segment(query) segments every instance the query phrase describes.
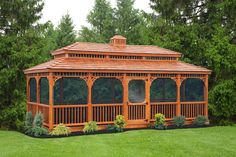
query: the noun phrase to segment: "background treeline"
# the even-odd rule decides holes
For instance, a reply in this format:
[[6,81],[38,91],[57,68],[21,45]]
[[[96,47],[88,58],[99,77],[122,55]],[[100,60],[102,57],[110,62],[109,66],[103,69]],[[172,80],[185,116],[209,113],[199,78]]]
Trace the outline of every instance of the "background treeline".
[[[90,12],[87,18],[90,27],[83,26],[81,30],[75,31],[73,22],[69,14],[63,16],[58,26],[54,26],[50,21],[43,24],[38,24],[44,5],[43,0],[11,0],[11,1],[0,1],[0,127],[19,129],[25,114],[26,99],[25,90],[25,79],[23,71],[25,69],[48,60],[51,58],[49,52],[77,41],[85,41],[105,43],[109,42],[110,37],[116,34],[122,35],[128,37],[128,44],[141,44],[156,45],[177,51],[182,52],[184,61],[208,68],[213,71],[210,77],[209,109],[212,119],[217,120],[223,119],[227,121],[233,120],[236,114],[236,0],[190,0],[186,1],[182,0],[150,0],[150,5],[153,11],[152,13],[147,13],[133,8],[134,0],[117,0],[117,4],[115,8],[112,7],[108,0],[96,0],[94,8]],[[221,125],[225,122],[221,120]]]

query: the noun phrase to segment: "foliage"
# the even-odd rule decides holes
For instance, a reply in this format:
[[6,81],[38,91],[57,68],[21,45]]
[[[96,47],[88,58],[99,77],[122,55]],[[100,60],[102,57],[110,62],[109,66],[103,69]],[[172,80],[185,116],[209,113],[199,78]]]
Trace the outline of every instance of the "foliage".
[[235,123],[231,122],[233,121],[221,119],[219,122],[219,125],[222,126],[231,126]]
[[70,45],[70,44],[74,43],[76,39],[76,35],[74,29],[74,27],[72,19],[68,13],[63,16],[62,17],[60,22],[56,30],[57,30],[56,41],[58,49],[59,48]]
[[70,128],[65,126],[65,125],[61,123],[59,124],[54,128],[53,127],[53,131],[49,133],[51,134],[49,135],[55,135],[59,136],[60,135],[64,135],[68,136],[71,132]]
[[106,126],[106,130],[109,131],[113,132],[117,131],[116,126],[114,125],[109,124]]
[[96,0],[95,5],[93,9],[89,14],[87,18],[90,25],[91,25],[91,29],[83,26],[80,35],[80,40],[84,41],[97,42],[102,42],[100,43],[109,42],[110,38],[116,34],[119,34],[127,37],[128,43],[133,44],[148,44],[149,42],[147,34],[150,33],[146,26],[145,20],[143,14],[138,10],[133,8],[134,2],[133,0],[116,0],[116,8],[112,8],[110,3],[106,0]]
[[125,127],[126,123],[123,115],[117,115],[115,120],[114,123],[115,126],[118,132],[122,132],[124,127]]
[[173,118],[173,124],[178,127],[184,126],[185,122],[185,116],[177,116]]
[[33,123],[33,127],[42,127],[43,125],[43,114],[40,112],[39,112],[35,115]]
[[46,135],[48,133],[47,128],[46,130],[43,126],[43,116],[41,112],[38,112],[35,116],[34,118],[32,131],[31,132],[32,135],[36,137],[41,137],[39,136]]
[[25,134],[31,134],[32,130],[33,121],[33,117],[32,112],[27,112],[25,116]]
[[32,128],[32,133],[31,134],[36,137],[39,137],[43,135],[47,135],[48,134],[48,130],[46,128],[42,127],[40,127],[36,126]]
[[165,127],[164,122],[165,124],[165,116],[163,114],[159,113],[157,113],[156,115],[155,113],[154,119],[155,117],[154,127],[157,129],[164,129]]
[[86,41],[99,42],[108,42],[110,37],[111,37],[115,34],[114,15],[113,10],[110,3],[106,0],[96,0],[95,3],[95,5],[92,10],[87,17],[88,22],[90,23],[92,27],[91,29],[87,27],[83,26],[82,29],[82,31],[80,33],[82,40]]
[[26,99],[25,92],[25,86],[26,84],[24,75],[23,70],[28,68],[39,63],[46,61],[49,57],[48,52],[45,52],[45,50],[49,51],[48,46],[50,43],[45,39],[44,32],[47,25],[40,25],[35,23],[41,18],[41,12],[43,8],[43,4],[42,0],[25,0],[23,1],[2,1],[0,4],[1,11],[0,26],[0,94],[0,127],[5,127],[15,129],[19,128],[19,124],[22,124],[25,114]]
[[[235,80],[236,68],[236,26],[236,17],[230,16],[236,14],[236,3],[230,0],[222,1],[198,0],[183,1],[181,0],[172,0],[168,1],[162,0],[151,0],[150,5],[154,12],[148,16],[147,20],[151,23],[150,28],[151,32],[150,39],[151,44],[157,45],[163,47],[183,53],[183,58],[182,60],[211,69],[212,73],[209,79],[209,85],[210,97],[209,101],[212,115],[223,119],[232,118],[235,114],[234,107],[235,101],[233,97],[234,93],[236,93],[236,89],[231,86],[224,95],[224,90],[228,88],[231,81]],[[220,94],[220,88],[222,89],[222,93]],[[220,114],[222,108],[222,114]]]
[[[228,120],[235,115],[236,115],[236,81],[234,80],[227,80],[222,82],[217,85],[210,91],[209,95],[209,99],[210,103],[209,108],[212,113],[212,114],[221,119],[226,119]],[[212,104],[213,103],[215,104]]]
[[195,119],[193,123],[194,125],[201,126],[205,125],[205,123],[206,123],[208,119],[204,116],[200,115],[198,115]]
[[97,122],[95,121],[91,121],[87,123],[86,122],[83,130],[83,132],[88,133],[92,133],[96,131],[98,127],[97,124]]

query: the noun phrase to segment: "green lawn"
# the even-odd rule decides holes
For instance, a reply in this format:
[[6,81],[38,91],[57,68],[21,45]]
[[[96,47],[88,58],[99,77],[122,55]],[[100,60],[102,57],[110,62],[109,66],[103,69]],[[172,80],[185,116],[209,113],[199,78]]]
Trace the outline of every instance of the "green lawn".
[[14,131],[0,131],[0,157],[25,157],[29,156],[36,157],[71,157],[75,156],[82,157],[86,156],[90,157],[97,156],[105,157],[107,156],[111,157],[115,156],[128,157],[132,156],[136,157],[161,156],[165,157],[168,156],[186,156],[195,157],[193,156],[202,157],[207,156],[218,157],[227,156],[231,157],[236,156],[236,125],[232,126],[203,128],[195,129],[184,129],[160,131],[154,130],[142,130],[128,131],[123,133],[98,135],[82,136],[48,139],[38,139],[29,137]]

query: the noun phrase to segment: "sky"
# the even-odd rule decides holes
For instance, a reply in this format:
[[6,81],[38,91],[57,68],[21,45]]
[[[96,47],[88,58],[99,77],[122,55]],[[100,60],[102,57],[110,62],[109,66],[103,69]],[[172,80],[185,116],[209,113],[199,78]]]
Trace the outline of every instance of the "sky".
[[[71,16],[73,20],[74,26],[75,24],[75,29],[78,30],[84,25],[85,26],[89,26],[89,25],[86,18],[89,13],[92,9],[94,5],[95,0],[44,0],[45,3],[44,8],[42,12],[43,16],[42,17],[41,22],[45,22],[49,20],[55,25],[58,25],[59,22],[61,17],[68,12]],[[149,5],[150,0],[136,0],[134,6],[134,8],[146,11],[147,12],[151,12]],[[116,0],[109,0],[114,8],[115,4]]]

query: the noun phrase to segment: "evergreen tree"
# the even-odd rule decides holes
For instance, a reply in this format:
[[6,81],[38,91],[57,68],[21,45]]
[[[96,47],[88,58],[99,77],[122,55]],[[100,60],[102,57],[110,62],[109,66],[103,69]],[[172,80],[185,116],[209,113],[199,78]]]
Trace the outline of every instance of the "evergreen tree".
[[[175,0],[168,1],[162,0],[151,0],[151,8],[155,11],[150,18],[152,21],[152,30],[154,35],[152,37],[152,43],[181,52],[184,54],[183,60],[209,68],[213,71],[210,77],[210,108],[214,108],[217,110],[211,110],[215,116],[222,112],[215,106],[217,103],[216,101],[220,102],[220,99],[224,100],[227,96],[217,93],[219,88],[223,90],[227,88],[221,88],[222,86],[226,85],[228,80],[234,80],[236,73],[236,48],[235,44],[236,32],[235,30],[236,18],[231,16],[236,14],[236,3],[229,0],[223,1],[199,0],[189,0],[191,1]],[[228,106],[236,105],[236,102],[228,101]],[[228,97],[231,97],[232,93],[226,91],[223,93],[228,93]],[[236,112],[232,110],[233,113],[227,115],[236,115]],[[225,118],[229,116],[221,116]]]
[[83,40],[87,41],[100,42],[108,42],[111,37],[115,34],[115,30],[114,19],[113,10],[110,3],[106,0],[96,0],[95,3],[95,5],[93,9],[89,14],[87,18],[88,22],[90,23],[92,28],[90,29],[87,27],[82,27],[82,30],[80,34],[82,39]]
[[72,19],[68,13],[63,16],[62,17],[58,26],[56,30],[57,31],[57,35],[56,39],[57,47],[59,48],[70,45],[71,44],[75,42],[76,40],[76,34],[74,30],[74,27]]
[[144,21],[140,12],[136,9],[134,9],[134,0],[117,0],[117,7],[115,11],[116,23],[117,30],[117,34],[123,35],[123,36],[127,37],[127,39],[128,43],[133,44],[143,44],[141,40],[141,43],[137,41],[143,38],[140,37],[140,33],[144,31],[145,27],[141,27],[144,26],[145,26]]
[[23,1],[1,1],[0,6],[1,17],[0,20],[0,88],[0,127],[2,126],[14,128],[20,127],[16,125],[23,119],[24,115],[26,98],[25,93],[25,78],[23,70],[37,64],[47,60],[47,56],[44,51],[44,46],[47,45],[47,42],[42,35],[46,25],[38,25],[36,22],[40,17],[43,4],[41,0],[25,0]]

